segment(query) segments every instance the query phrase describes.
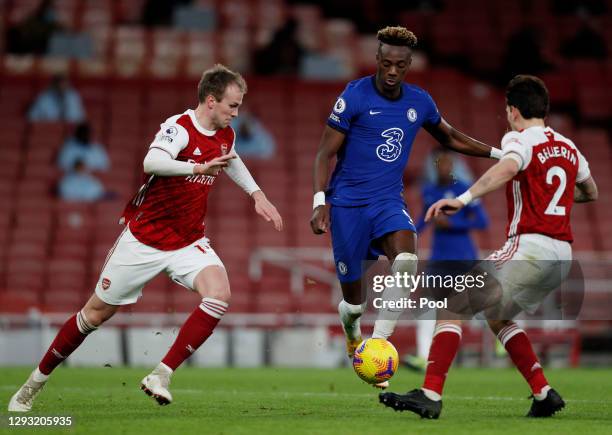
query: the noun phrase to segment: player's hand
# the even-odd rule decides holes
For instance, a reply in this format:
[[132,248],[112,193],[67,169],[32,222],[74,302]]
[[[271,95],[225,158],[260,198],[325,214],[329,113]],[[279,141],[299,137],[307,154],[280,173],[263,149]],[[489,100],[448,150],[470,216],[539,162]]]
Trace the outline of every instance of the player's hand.
[[432,205],[427,211],[425,217],[425,221],[428,222],[433,218],[436,218],[442,214],[445,215],[452,215],[458,212],[458,211],[465,206],[462,202],[456,199],[441,199]]
[[255,201],[255,211],[261,216],[268,222],[272,222],[274,226],[277,231],[281,231],[283,228],[283,221],[275,206],[267,199],[262,191],[257,191],[252,194],[252,196]]
[[237,156],[232,153],[220,156],[215,158],[210,161],[203,164],[196,164],[193,171],[194,175],[209,175],[214,176],[218,175],[221,170],[229,165],[229,160],[233,159]]
[[329,208],[325,205],[320,205],[313,210],[313,214],[310,222],[311,228],[314,234],[321,234],[326,233],[329,227],[329,221],[330,223],[329,214]]

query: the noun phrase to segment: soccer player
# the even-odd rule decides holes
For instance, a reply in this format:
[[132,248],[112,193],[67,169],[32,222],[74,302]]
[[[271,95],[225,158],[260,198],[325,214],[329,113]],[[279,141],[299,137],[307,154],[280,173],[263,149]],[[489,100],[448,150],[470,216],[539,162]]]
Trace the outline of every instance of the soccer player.
[[[415,136],[421,127],[446,147],[468,155],[499,158],[502,152],[471,138],[455,129],[441,117],[434,102],[428,93],[419,87],[404,82],[418,38],[404,27],[386,27],[378,32],[377,74],[350,82],[335,103],[324,130],[314,164],[314,191],[313,212],[310,224],[315,235],[331,231],[336,270],[342,288],[343,298],[339,305],[339,314],[346,337],[348,355],[352,358],[355,348],[362,341],[359,319],[365,309],[366,298],[362,291],[362,261],[376,259],[383,254],[392,262],[392,271],[415,274],[417,265],[415,228],[402,196],[404,171]],[[374,330],[373,338],[389,338],[402,311],[381,309]],[[411,289],[386,288],[383,299],[398,299],[397,291],[407,292]],[[337,157],[337,163],[328,187],[329,165],[332,157]],[[331,208],[326,208],[326,200],[330,202]]]
[[[549,110],[549,95],[544,83],[537,77],[519,74],[509,82],[506,92],[506,114],[512,131],[506,134],[501,141],[503,157],[466,191],[454,199],[442,199],[431,206],[426,215],[427,220],[443,215],[453,215],[477,199],[505,184],[508,207],[507,243],[487,259],[494,263],[502,293],[494,317],[487,315],[488,323],[531,388],[533,401],[527,417],[549,417],[566,406],[561,396],[550,387],[526,334],[511,319],[522,310],[533,313],[548,293],[559,286],[569,271],[569,263],[572,259],[570,217],[573,203],[597,200],[598,192],[587,162],[573,142],[544,124]],[[442,408],[441,398],[447,373],[458,349],[461,337],[461,320],[442,320],[439,315],[430,351],[423,387],[401,395],[390,393],[381,394],[380,399],[383,404],[397,410],[409,410],[425,418],[438,418]]]
[[205,218],[208,194],[222,169],[253,198],[256,212],[280,231],[283,225],[282,218],[255,182],[245,165],[233,150],[235,134],[229,124],[237,115],[247,88],[242,76],[221,65],[216,65],[203,73],[198,86],[198,108],[169,118],[162,124],[143,162],[146,181],[127,206],[122,218],[126,225],[105,261],[94,293],[84,307],[63,325],[38,366],[11,399],[7,410],[24,412],[31,410],[33,401],[45,384],[51,372],[75,350],[86,337],[112,316],[123,305],[135,303],[141,295],[143,286],[161,272],[167,273],[172,280],[199,294],[202,300],[182,326],[174,343],[158,366],[141,381],[141,389],[162,405],[172,403],[172,397],[168,389],[171,376],[181,363],[197,350],[210,335],[229,307],[230,287],[226,270],[205,236]]
[[[449,260],[463,261],[469,268],[470,262],[478,258],[477,249],[469,233],[474,229],[485,229],[488,225],[488,218],[480,201],[475,201],[453,216],[440,215],[434,221],[434,232],[428,273],[434,273],[435,269],[446,268]],[[454,177],[454,161],[450,151],[445,148],[438,148],[433,154],[436,170],[436,181],[425,185],[422,190],[422,197],[424,205],[424,210],[416,225],[416,229],[419,234],[426,229],[425,214],[428,208],[440,199],[457,196],[469,188],[469,184]],[[417,322],[416,327],[417,355],[406,355],[403,362],[407,367],[417,371],[425,371],[428,352],[435,327],[435,320],[422,316]]]

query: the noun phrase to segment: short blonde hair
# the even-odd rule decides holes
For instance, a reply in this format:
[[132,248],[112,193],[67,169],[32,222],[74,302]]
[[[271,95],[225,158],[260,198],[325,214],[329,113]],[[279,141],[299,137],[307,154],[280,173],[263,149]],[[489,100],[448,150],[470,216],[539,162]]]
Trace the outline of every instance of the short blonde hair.
[[415,48],[417,44],[417,38],[414,33],[401,26],[388,26],[378,31],[377,35],[377,39],[382,43],[397,46],[406,46],[410,48]]
[[198,99],[200,103],[204,102],[207,96],[211,95],[218,101],[222,101],[226,88],[231,84],[236,84],[243,94],[247,92],[247,86],[245,81],[239,73],[233,71],[221,64],[216,64],[212,67],[204,72],[198,85]]

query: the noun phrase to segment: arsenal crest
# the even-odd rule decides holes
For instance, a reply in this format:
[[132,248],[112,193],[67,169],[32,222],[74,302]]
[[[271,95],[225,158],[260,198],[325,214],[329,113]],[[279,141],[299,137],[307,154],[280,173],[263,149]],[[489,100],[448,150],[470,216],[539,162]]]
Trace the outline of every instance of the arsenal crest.
[[107,278],[103,278],[102,281],[101,285],[103,290],[107,290],[110,286],[111,285],[111,281]]

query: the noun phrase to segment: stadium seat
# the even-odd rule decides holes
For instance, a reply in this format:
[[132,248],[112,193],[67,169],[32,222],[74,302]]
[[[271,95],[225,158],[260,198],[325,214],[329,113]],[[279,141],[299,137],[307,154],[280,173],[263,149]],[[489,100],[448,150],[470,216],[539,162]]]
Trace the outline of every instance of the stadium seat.
[[[376,41],[370,36],[357,37],[350,22],[324,20],[319,7],[275,2],[233,0],[217,5],[224,18],[246,8],[253,11],[227,23],[222,19],[214,32],[146,29],[116,24],[135,22],[142,2],[87,2],[64,0],[60,19],[82,29],[91,29],[95,52],[105,58],[88,60],[90,75],[84,76],[82,65],[75,66],[75,81],[100,141],[107,145],[113,168],[101,177],[106,186],[122,198],[85,207],[58,202],[51,196],[58,173],[54,168],[56,153],[72,127],[59,123],[26,123],[22,114],[45,81],[31,75],[45,69],[45,63],[33,58],[4,57],[5,72],[22,76],[5,80],[0,87],[0,123],[5,130],[2,148],[4,167],[0,179],[0,207],[7,212],[0,221],[0,282],[42,289],[48,272],[58,277],[58,304],[69,310],[75,308],[65,288],[90,290],[109,251],[124,227],[116,224],[126,202],[142,181],[141,159],[163,119],[195,104],[193,84],[203,71],[219,59],[241,64],[252,47],[271,35],[291,9],[310,32],[299,31],[305,44],[324,49],[330,40],[349,49],[342,52],[358,69],[372,71]],[[253,212],[252,202],[231,180],[221,175],[213,188],[207,211],[207,235],[229,271],[236,312],[253,310],[318,312],[319,301],[331,291],[318,284],[302,295],[291,295],[287,270],[268,273],[261,282],[252,283],[246,272],[253,249],[265,246],[310,246],[330,249],[329,235],[313,236],[309,227],[312,199],[312,164],[328,114],[345,83],[320,83],[273,77],[249,77],[249,93],[244,100],[273,134],[278,144],[274,159],[263,161],[245,158],[256,179],[285,219],[285,231],[279,232]],[[438,20],[421,11],[402,12],[397,18],[421,36],[431,28],[433,49],[443,56],[465,56],[474,70],[489,70],[501,61],[505,39],[522,23],[521,6],[511,3],[502,6],[481,0],[472,0],[459,6],[450,2]],[[495,146],[506,129],[503,92],[453,68],[432,65],[421,71],[411,71],[408,80],[429,89],[444,116],[456,127]],[[590,161],[603,198],[595,206],[577,204],[574,219],[575,251],[612,251],[612,243],[604,236],[612,205],[604,195],[612,183],[609,173],[610,141],[605,129],[583,128],[567,115],[560,115],[556,128],[574,140]],[[582,117],[599,121],[610,114],[608,68],[603,62],[569,62],[567,70],[543,74],[552,96],[553,108],[560,104],[565,109],[576,103]],[[191,311],[199,299],[161,277],[150,284],[140,305],[131,308],[135,313],[163,309],[164,304],[181,311]],[[492,221],[489,229],[476,236],[483,253],[503,246],[507,216],[504,193],[500,191],[483,200]],[[422,172],[424,159],[436,142],[423,132],[417,138],[407,172],[406,198],[413,218],[422,210],[416,174]],[[545,47],[552,47],[574,31],[570,20],[554,18],[538,4],[535,22],[548,25],[567,24],[554,35],[545,37]],[[33,267],[26,277],[19,273],[14,258],[40,258],[44,272]],[[15,1],[5,8],[11,21],[26,14],[27,7]],[[492,163],[485,159],[467,159],[476,174],[484,172]],[[420,247],[430,246],[431,231],[419,236]],[[81,271],[61,266],[79,260]],[[118,77],[107,75],[109,65],[117,69]],[[188,78],[183,80],[183,61]],[[465,29],[458,38],[457,28]]]
[[19,313],[26,314],[35,307],[40,306],[40,294],[38,291],[34,291],[21,288],[22,289],[18,289],[0,292],[0,305],[3,313]]

